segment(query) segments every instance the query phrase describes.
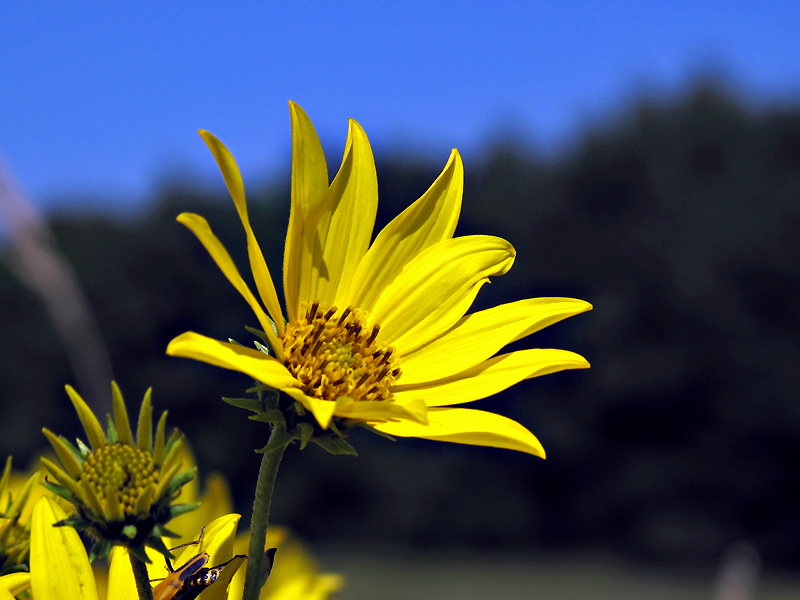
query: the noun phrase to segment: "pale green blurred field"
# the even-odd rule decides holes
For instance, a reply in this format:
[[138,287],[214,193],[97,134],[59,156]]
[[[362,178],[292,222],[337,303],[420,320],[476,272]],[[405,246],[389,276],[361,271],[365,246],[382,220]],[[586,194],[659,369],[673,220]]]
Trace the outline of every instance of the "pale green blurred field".
[[[564,559],[511,556],[461,557],[439,554],[420,554],[413,557],[393,557],[386,555],[328,549],[317,554],[325,570],[340,572],[347,578],[346,586],[336,599],[343,600],[559,600],[718,600],[714,574],[692,576],[642,567],[634,567],[597,558]],[[729,600],[795,600],[800,598],[800,578],[761,573],[753,597],[728,595]]]

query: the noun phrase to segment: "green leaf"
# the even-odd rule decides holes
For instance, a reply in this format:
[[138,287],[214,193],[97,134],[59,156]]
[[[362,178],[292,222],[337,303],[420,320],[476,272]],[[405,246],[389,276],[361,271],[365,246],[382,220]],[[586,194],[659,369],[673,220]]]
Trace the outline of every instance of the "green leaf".
[[264,406],[262,400],[255,398],[233,398],[223,397],[222,400],[230,405],[257,413],[262,413],[264,410]]
[[339,437],[334,438],[325,436],[313,438],[311,440],[319,445],[331,454],[340,455],[349,455],[356,456],[358,455],[355,449],[347,442],[343,439]]

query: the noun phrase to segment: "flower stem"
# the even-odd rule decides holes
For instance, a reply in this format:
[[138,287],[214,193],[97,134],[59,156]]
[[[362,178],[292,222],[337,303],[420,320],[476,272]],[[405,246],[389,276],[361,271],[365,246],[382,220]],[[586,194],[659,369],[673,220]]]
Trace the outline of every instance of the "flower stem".
[[[268,451],[263,452],[256,489],[250,528],[250,536],[248,556],[242,600],[257,600],[264,583],[263,578],[265,543],[271,502],[278,468],[286,447],[290,439]],[[278,436],[285,435],[285,431],[275,425],[270,437],[270,442],[277,440]]]
[[143,561],[130,552],[129,553],[130,560],[140,600],[153,600],[153,596],[146,565]]

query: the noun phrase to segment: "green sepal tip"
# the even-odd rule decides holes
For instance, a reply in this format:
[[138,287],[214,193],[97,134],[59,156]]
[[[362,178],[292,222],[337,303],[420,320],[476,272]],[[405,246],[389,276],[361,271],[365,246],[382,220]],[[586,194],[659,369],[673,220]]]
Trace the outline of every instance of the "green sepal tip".
[[283,448],[289,444],[294,438],[294,436],[288,432],[284,426],[276,426],[273,430],[268,442],[264,447],[255,451],[256,453],[261,454],[269,452]]
[[109,444],[112,444],[118,442],[118,435],[111,415],[107,413],[107,440]]
[[358,456],[357,452],[350,444],[340,437],[321,437],[313,438],[313,441],[330,453],[336,455],[347,455]]
[[[195,503],[183,503],[170,505],[169,509],[170,513],[170,519],[173,519],[179,516],[197,509],[201,506],[201,503],[197,502]],[[169,535],[164,534],[168,537],[180,537],[174,534]]]

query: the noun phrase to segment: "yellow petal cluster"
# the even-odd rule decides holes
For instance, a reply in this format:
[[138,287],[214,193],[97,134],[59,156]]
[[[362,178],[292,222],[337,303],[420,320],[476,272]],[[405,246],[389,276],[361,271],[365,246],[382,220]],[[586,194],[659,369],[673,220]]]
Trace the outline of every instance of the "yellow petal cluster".
[[[369,142],[361,126],[351,119],[342,165],[331,183],[320,141],[309,118],[299,106],[290,102],[292,129],[292,200],[283,263],[285,315],[248,216],[242,179],[233,156],[218,139],[204,130],[200,133],[217,161],[244,228],[249,261],[258,296],[250,290],[227,251],[202,216],[186,213],[177,218],[198,237],[227,279],[253,309],[269,347],[269,353],[187,332],[173,339],[166,353],[194,359],[246,374],[293,399],[297,414],[311,413],[318,428],[361,423],[386,434],[509,448],[544,457],[544,451],[536,437],[519,423],[497,414],[453,406],[485,398],[528,378],[566,369],[588,368],[588,362],[572,351],[534,348],[497,355],[507,345],[560,320],[591,309],[590,303],[570,298],[531,298],[467,314],[481,287],[493,276],[505,274],[515,261],[515,250],[507,240],[487,235],[453,236],[460,212],[463,188],[463,165],[455,149],[440,175],[423,195],[372,238],[378,199],[375,166]],[[353,326],[371,336],[369,353],[343,335],[337,340],[323,334],[349,315],[359,315]],[[325,313],[324,323],[312,325],[309,320],[309,306]],[[390,356],[383,363],[375,357]]]

